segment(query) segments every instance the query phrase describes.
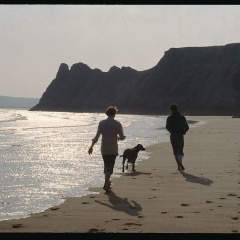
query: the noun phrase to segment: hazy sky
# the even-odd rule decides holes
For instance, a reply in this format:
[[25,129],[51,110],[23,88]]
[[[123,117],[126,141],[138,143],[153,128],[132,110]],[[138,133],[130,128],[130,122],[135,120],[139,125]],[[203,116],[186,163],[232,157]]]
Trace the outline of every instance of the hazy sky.
[[137,70],[145,70],[154,67],[169,48],[222,45],[240,42],[240,5],[202,5],[198,6],[192,5],[128,5],[0,5],[0,95],[20,97],[33,97],[40,98],[47,87],[55,77],[61,63],[66,63],[70,68],[74,63],[83,62],[93,69],[98,68],[106,72],[114,65],[118,67],[128,66]]

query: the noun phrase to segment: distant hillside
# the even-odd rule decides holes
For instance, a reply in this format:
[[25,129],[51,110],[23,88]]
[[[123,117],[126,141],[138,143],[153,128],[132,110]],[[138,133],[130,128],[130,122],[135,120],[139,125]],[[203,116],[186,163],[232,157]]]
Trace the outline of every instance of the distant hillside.
[[24,108],[28,109],[38,104],[39,100],[38,98],[30,98],[14,97],[4,96],[0,96],[0,108]]
[[30,110],[63,111],[90,112],[103,112],[106,107],[110,105],[118,106],[119,113],[142,114],[169,114],[169,105],[174,102],[179,104],[180,110],[183,114],[194,115],[239,115],[240,107],[240,43],[223,46],[172,48],[168,50],[158,64],[149,70],[141,71],[137,71],[128,67],[119,68],[114,66],[107,72],[103,72],[98,69],[92,69],[85,64],[81,63],[77,63],[72,66],[70,70],[67,64],[62,63],[55,78],[47,88],[37,105]]

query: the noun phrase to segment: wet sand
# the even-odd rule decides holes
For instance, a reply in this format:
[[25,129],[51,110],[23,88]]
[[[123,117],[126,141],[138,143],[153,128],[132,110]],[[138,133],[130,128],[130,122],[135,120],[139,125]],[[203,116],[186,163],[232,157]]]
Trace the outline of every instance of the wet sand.
[[190,125],[190,130],[185,136],[184,158],[183,163],[185,167],[184,173],[177,170],[170,142],[157,144],[146,149],[151,154],[148,160],[137,162],[135,173],[131,172],[131,165],[128,172],[124,173],[122,177],[113,179],[112,193],[107,193],[101,188],[90,189],[101,194],[92,194],[77,198],[67,198],[64,203],[41,213],[32,214],[30,217],[16,220],[0,221],[0,232],[16,232],[39,233],[43,232],[54,233],[85,233],[89,232],[120,233],[240,233],[240,119],[230,117],[190,117],[186,116],[187,120],[200,121],[200,124]]

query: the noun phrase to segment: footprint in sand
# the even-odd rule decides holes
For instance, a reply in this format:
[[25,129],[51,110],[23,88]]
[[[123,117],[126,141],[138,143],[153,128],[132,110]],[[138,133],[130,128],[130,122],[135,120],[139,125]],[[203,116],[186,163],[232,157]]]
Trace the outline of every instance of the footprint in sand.
[[219,198],[222,200],[227,199],[225,198],[221,197],[223,198]]
[[206,201],[206,203],[215,203],[212,201]]
[[111,219],[116,221],[117,220],[121,220],[119,219]]
[[237,194],[234,194],[230,193],[226,196],[237,196]]
[[149,199],[153,199],[157,197],[150,197],[152,198],[147,198]]
[[96,198],[93,196],[89,197],[92,198]]
[[181,204],[181,206],[190,206],[190,204]]
[[156,189],[152,189],[150,190],[156,191]]
[[183,216],[176,216],[173,218],[183,218]]
[[126,223],[123,225],[133,226],[131,225],[142,226],[142,224],[132,223]]
[[194,213],[201,213],[199,211],[195,211]]
[[144,217],[140,215],[140,216],[137,217],[139,218],[144,218]]
[[233,233],[238,233],[238,230],[232,230]]
[[82,202],[82,204],[89,204],[89,202]]
[[224,207],[220,205],[220,206],[217,207]]
[[167,214],[167,212],[161,212],[161,214]]
[[60,208],[58,207],[52,207],[51,210],[58,210]]
[[15,228],[19,228],[23,226],[23,224],[12,224],[12,227]]
[[88,233],[96,233],[101,232],[105,229],[98,230],[100,229],[92,228],[88,230]]
[[233,220],[238,220],[238,217],[232,217]]

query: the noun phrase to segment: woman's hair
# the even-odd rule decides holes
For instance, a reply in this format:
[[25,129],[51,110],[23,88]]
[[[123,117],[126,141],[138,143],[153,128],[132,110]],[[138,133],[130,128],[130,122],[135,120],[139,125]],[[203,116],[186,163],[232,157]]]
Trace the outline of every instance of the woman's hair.
[[114,116],[118,110],[117,107],[109,106],[106,110],[106,115],[109,116]]
[[170,110],[173,111],[178,111],[178,105],[174,103],[173,102],[170,106]]

